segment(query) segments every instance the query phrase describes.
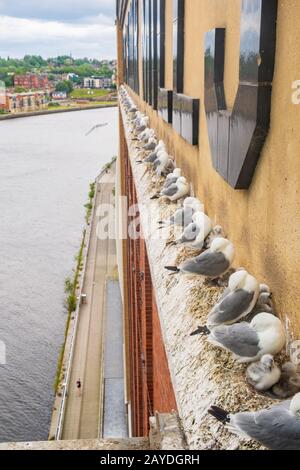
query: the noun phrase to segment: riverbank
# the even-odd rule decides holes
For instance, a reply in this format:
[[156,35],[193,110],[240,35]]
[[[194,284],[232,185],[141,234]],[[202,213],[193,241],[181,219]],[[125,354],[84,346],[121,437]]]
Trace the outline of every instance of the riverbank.
[[107,103],[103,105],[98,104],[96,105],[80,106],[76,107],[59,109],[50,109],[25,113],[9,114],[0,115],[0,120],[6,120],[37,116],[53,114],[57,114],[71,112],[89,110],[98,109],[113,108],[118,106],[117,102],[113,102],[110,104]]

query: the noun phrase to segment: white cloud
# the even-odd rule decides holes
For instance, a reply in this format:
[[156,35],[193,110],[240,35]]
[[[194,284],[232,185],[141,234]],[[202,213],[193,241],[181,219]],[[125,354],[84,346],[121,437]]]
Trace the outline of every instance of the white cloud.
[[89,57],[108,58],[115,58],[116,54],[115,49],[115,27],[112,19],[102,14],[88,18],[83,22],[75,22],[51,21],[36,19],[30,19],[5,16],[0,16],[0,55],[3,56],[9,55],[17,57],[21,57],[26,53],[40,53],[44,55],[50,56],[72,52],[74,56],[80,56],[84,55]]

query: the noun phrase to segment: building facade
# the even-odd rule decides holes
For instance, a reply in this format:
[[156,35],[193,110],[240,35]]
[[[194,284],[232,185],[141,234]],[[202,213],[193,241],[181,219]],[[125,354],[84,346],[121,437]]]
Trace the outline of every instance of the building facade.
[[84,88],[95,89],[107,89],[111,87],[112,85],[112,80],[111,78],[103,77],[85,77],[84,80]]
[[[298,134],[299,121],[299,89],[300,65],[292,46],[300,40],[300,32],[295,19],[300,13],[300,3],[293,0],[151,0],[117,0],[118,60],[118,84],[124,86],[140,111],[148,115],[158,138],[164,140],[170,153],[191,184],[191,192],[204,203],[206,212],[216,224],[220,224],[236,248],[235,267],[243,266],[258,279],[271,287],[276,310],[286,326],[288,340],[297,340],[300,335],[300,298],[297,293],[300,258],[298,243],[300,232],[300,162],[297,156],[300,150]],[[159,335],[153,354],[166,354],[166,361],[159,372],[166,378],[166,394],[170,409],[174,407],[174,399],[184,415],[185,399],[178,390],[178,377],[174,379],[174,368],[180,374],[168,337],[176,338],[166,328],[164,321],[168,315],[168,307],[159,297],[162,291],[160,274],[156,271],[158,260],[153,259],[154,244],[146,240],[136,245],[125,241],[119,249],[124,268],[122,276],[127,333],[128,397],[141,381],[136,377],[133,362],[146,357],[131,344],[135,334],[132,328],[132,305],[136,302],[136,311],[151,309],[152,326],[149,331],[149,336]],[[120,156],[119,163],[120,193],[140,204],[144,203],[142,184],[131,154],[126,117],[121,105],[120,110]],[[150,388],[163,399],[165,387],[154,370]],[[150,289],[136,285],[136,278],[147,286],[148,278]],[[147,348],[147,340],[143,339],[140,348]],[[181,308],[179,304],[174,311],[175,318]],[[138,404],[131,403],[136,413]],[[141,296],[140,301],[136,299],[137,291]]]
[[13,114],[33,111],[37,111],[45,108],[47,104],[46,96],[44,92],[33,92],[29,93],[7,93],[2,104],[0,101],[0,109]]
[[17,87],[22,87],[26,89],[45,89],[49,87],[48,75],[42,74],[44,75],[40,75],[29,73],[21,75],[15,75],[14,78],[14,86]]

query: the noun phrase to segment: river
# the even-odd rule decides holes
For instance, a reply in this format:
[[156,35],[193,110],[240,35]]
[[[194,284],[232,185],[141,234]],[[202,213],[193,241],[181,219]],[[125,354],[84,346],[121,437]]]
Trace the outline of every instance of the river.
[[[72,274],[83,231],[85,210],[83,206],[87,201],[89,186],[101,169],[117,152],[118,141],[117,132],[117,109],[93,110],[0,121],[0,340],[6,344],[6,365],[0,365],[0,441],[47,440],[54,396],[53,387],[59,353],[64,337],[66,318],[64,286],[65,279]],[[97,129],[88,136],[84,136],[92,126],[102,122],[109,122],[107,127]]]

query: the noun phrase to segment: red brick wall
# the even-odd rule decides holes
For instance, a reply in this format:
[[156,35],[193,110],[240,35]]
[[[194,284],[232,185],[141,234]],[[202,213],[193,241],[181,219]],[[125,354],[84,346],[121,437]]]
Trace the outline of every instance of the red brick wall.
[[169,370],[165,348],[162,335],[159,317],[155,300],[153,295],[152,315],[153,323],[153,383],[153,403],[154,411],[163,413],[177,410],[177,406]]
[[[127,366],[130,370],[130,397],[132,413],[133,436],[144,436],[148,434],[149,428],[149,417],[154,415],[156,411],[163,412],[170,412],[176,409],[176,403],[172,386],[170,375],[154,294],[145,241],[141,238],[134,240],[128,238],[126,248],[127,270],[127,311],[129,330],[129,358],[127,358]],[[124,166],[126,176],[125,187],[129,207],[137,202],[137,197],[134,182],[131,171],[130,163],[127,157],[127,152],[123,152]],[[128,224],[132,223],[132,218],[128,217]]]

